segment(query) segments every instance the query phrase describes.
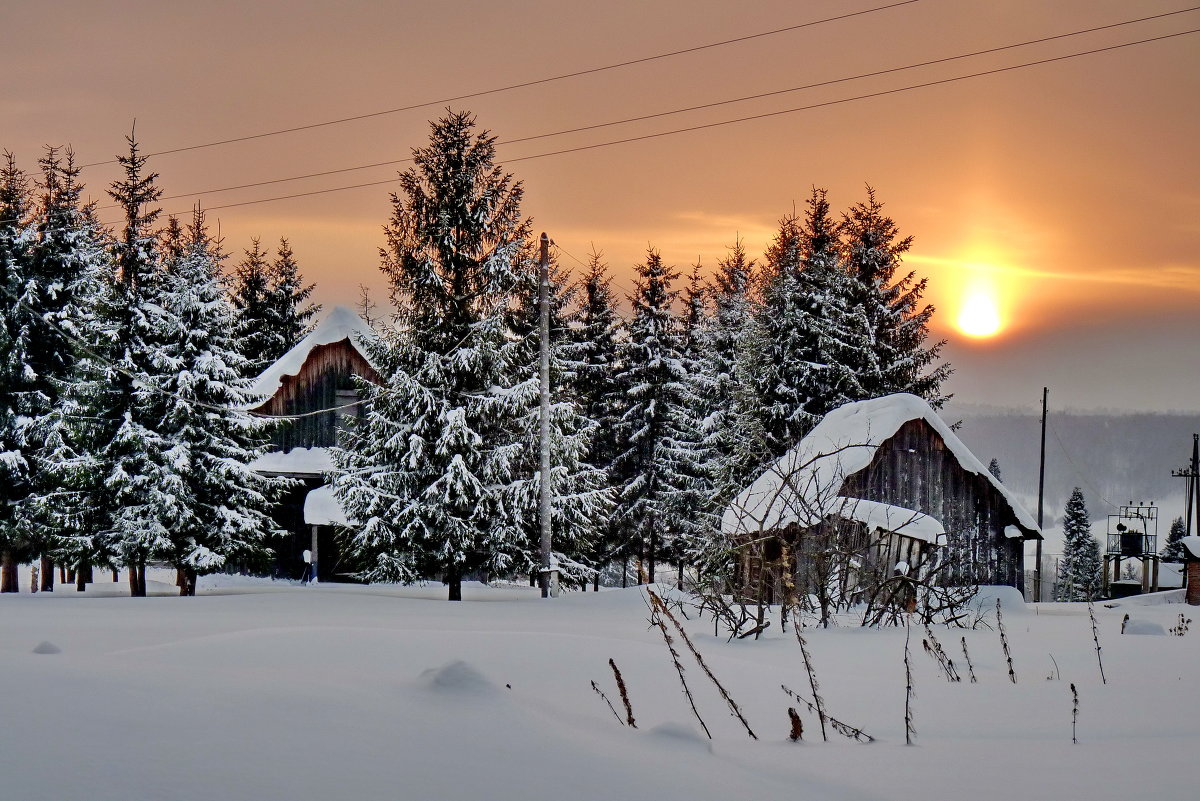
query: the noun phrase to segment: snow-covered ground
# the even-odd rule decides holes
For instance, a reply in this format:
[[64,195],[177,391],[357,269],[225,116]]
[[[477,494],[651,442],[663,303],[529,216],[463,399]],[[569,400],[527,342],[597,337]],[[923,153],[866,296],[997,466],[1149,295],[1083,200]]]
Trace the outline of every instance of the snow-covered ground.
[[[580,594],[544,601],[526,588],[465,587],[463,604],[444,602],[444,588],[272,584],[206,578],[198,598],[169,597],[174,587],[151,583],[163,597],[129,599],[122,585],[100,581],[81,596],[62,586],[52,593],[0,596],[0,681],[4,689],[0,743],[0,798],[107,799],[553,799],[996,799],[1195,799],[1200,797],[1200,690],[1200,614],[1186,637],[1120,634],[1123,615],[1167,629],[1192,608],[1177,604],[1096,606],[1107,685],[1102,685],[1086,605],[1049,604],[1007,608],[1005,618],[1018,684],[1011,684],[994,620],[975,630],[933,630],[965,678],[949,684],[921,648],[922,630],[912,629],[917,746],[904,746],[904,629],[864,630],[851,626],[806,632],[828,712],[878,738],[866,746],[836,736],[823,744],[815,716],[802,708],[804,743],[791,744],[783,684],[809,692],[798,644],[775,623],[764,639],[728,642],[698,619],[684,626],[761,739],[752,742],[688,655],[686,676],[714,740],[700,735],[659,634],[648,627],[643,593],[636,589]],[[623,727],[589,685],[593,679],[621,709],[608,658],[614,658],[626,680],[638,728]],[[1078,745],[1071,744],[1071,681],[1079,691]],[[960,638],[965,637],[979,683],[967,681]]]

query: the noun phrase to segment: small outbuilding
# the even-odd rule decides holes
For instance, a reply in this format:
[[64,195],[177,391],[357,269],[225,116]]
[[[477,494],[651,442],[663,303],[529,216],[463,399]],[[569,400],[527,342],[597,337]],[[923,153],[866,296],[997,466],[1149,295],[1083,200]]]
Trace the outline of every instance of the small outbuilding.
[[1041,537],[1036,522],[1011,491],[996,479],[924,400],[908,393],[847,404],[829,413],[805,438],[767,469],[735,498],[722,515],[722,531],[738,545],[737,581],[744,587],[761,583],[760,571],[774,571],[766,594],[778,598],[788,585],[800,588],[814,580],[805,562],[827,547],[843,550],[841,567],[817,580],[837,580],[852,590],[856,573],[915,575],[937,569],[936,583],[947,585],[1006,585],[1024,591],[1024,541]]
[[1200,605],[1200,536],[1187,536],[1180,539],[1183,548],[1185,560],[1184,569],[1185,577],[1184,581],[1186,602],[1191,605]]
[[[362,414],[358,378],[378,383],[380,377],[366,355],[364,343],[376,335],[367,323],[351,309],[339,306],[329,311],[312,332],[256,378],[251,392],[265,400],[252,410],[258,414],[281,418],[269,451],[250,465],[263,474],[292,478],[296,483],[275,509],[275,522],[289,534],[277,549],[276,573],[296,579],[313,570],[319,580],[336,580],[342,572],[333,527],[347,522],[324,478],[335,468],[329,450],[336,445],[344,419]],[[312,567],[304,558],[307,550]]]

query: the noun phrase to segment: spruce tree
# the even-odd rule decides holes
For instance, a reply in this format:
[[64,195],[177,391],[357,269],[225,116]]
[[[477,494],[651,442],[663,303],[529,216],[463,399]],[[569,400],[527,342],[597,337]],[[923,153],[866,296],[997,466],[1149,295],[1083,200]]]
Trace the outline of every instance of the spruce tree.
[[621,488],[615,515],[624,537],[626,555],[636,554],[645,567],[648,580],[654,582],[657,562],[663,554],[663,534],[670,531],[671,497],[678,487],[680,476],[672,448],[676,432],[676,414],[687,398],[687,373],[683,362],[680,323],[670,308],[679,293],[671,287],[679,272],[663,263],[660,253],[650,247],[645,262],[637,266],[636,293],[632,299],[633,315],[629,325],[629,337],[622,354],[623,367],[618,379],[625,389],[628,406],[619,425],[622,451],[616,462]]
[[1093,600],[1099,596],[1101,585],[1101,572],[1102,568],[1099,542],[1091,535],[1090,524],[1081,488],[1075,487],[1067,503],[1063,522],[1064,540],[1064,551],[1058,570],[1055,601],[1080,601]]
[[400,191],[392,194],[393,209],[381,262],[396,308],[397,324],[367,348],[385,383],[363,386],[368,412],[346,432],[344,448],[333,451],[340,472],[333,485],[350,518],[361,523],[346,535],[345,546],[367,580],[409,582],[437,576],[449,586],[449,600],[461,600],[461,581],[472,572],[503,573],[528,563],[526,530],[519,515],[505,504],[504,489],[516,479],[522,449],[519,422],[525,409],[520,393],[514,393],[509,323],[522,245],[529,238],[530,223],[521,216],[522,185],[495,164],[495,136],[476,131],[472,114],[450,112],[432,124],[430,145],[413,151],[414,166],[400,175]]
[[231,300],[236,311],[235,331],[239,350],[243,357],[244,377],[255,378],[291,346],[284,347],[283,335],[278,327],[272,302],[270,253],[263,249],[258,237],[251,239],[251,246],[243,251],[243,257],[235,269],[232,284]]
[[1161,561],[1175,563],[1184,563],[1186,556],[1185,550],[1181,541],[1186,532],[1185,524],[1183,517],[1176,517],[1171,524],[1166,542],[1160,552]]
[[[596,574],[592,561],[597,541],[603,537],[612,508],[612,490],[608,487],[607,472],[590,461],[590,449],[596,435],[597,423],[586,416],[578,399],[570,392],[582,363],[569,335],[569,310],[574,302],[576,287],[570,284],[567,275],[551,254],[548,293],[550,317],[550,413],[552,545],[564,581],[584,586]],[[514,336],[511,359],[514,369],[512,394],[522,399],[525,411],[518,424],[523,446],[517,481],[511,485],[512,504],[527,531],[530,557],[538,553],[540,544],[539,496],[541,483],[540,466],[540,353],[539,264],[531,245],[523,250],[521,284],[512,327]],[[531,580],[541,566],[535,562],[528,565]]]
[[[593,250],[589,255],[585,272],[580,281],[579,306],[566,332],[570,340],[570,355],[574,369],[568,380],[570,393],[579,405],[581,414],[595,424],[589,451],[589,462],[604,472],[604,483],[614,494],[616,477],[613,465],[619,452],[617,426],[625,407],[624,395],[617,379],[620,361],[620,350],[624,332],[606,263],[599,252]],[[595,534],[590,559],[597,568],[602,568],[620,548],[618,534],[611,513],[601,522],[601,530]],[[593,583],[598,589],[598,573]]]
[[248,467],[263,450],[271,422],[248,415],[250,381],[241,377],[243,359],[233,337],[235,315],[220,286],[220,264],[198,209],[189,228],[183,255],[163,277],[160,302],[153,307],[153,323],[157,331],[151,362],[155,372],[149,377],[156,391],[142,396],[141,403],[153,416],[145,434],[149,446],[140,464],[151,488],[139,508],[119,511],[118,520],[127,525],[135,523],[155,535],[149,556],[175,566],[185,577],[180,594],[195,595],[197,576],[223,569],[227,565],[252,563],[268,555],[267,538],[278,533],[270,517],[271,504],[282,481],[263,477]]
[[847,308],[852,316],[844,364],[856,381],[848,400],[862,400],[899,392],[911,393],[926,399],[936,410],[947,400],[940,387],[951,372],[950,365],[938,362],[944,341],[928,343],[928,324],[935,308],[920,303],[928,282],[924,279],[916,280],[914,271],[899,275],[903,256],[911,247],[912,237],[901,237],[896,223],[885,214],[873,188],[867,185],[867,200],[854,205],[844,216],[841,228],[843,256],[850,281]]
[[321,309],[321,305],[308,302],[315,288],[315,283],[305,284],[289,240],[281,237],[275,259],[271,264],[267,291],[268,325],[275,329],[277,336],[273,342],[275,350],[268,353],[268,364],[275,361],[295,345],[312,330],[312,319]]
[[988,465],[988,472],[998,481],[1002,481],[1001,470],[1000,465],[997,458],[992,458]]
[[16,564],[25,556],[23,549],[25,544],[17,532],[13,514],[15,505],[28,494],[28,464],[22,448],[22,418],[20,412],[20,398],[27,384],[19,333],[21,312],[20,299],[28,263],[30,197],[27,176],[18,167],[12,153],[4,151],[5,164],[0,170],[0,592],[18,592]]

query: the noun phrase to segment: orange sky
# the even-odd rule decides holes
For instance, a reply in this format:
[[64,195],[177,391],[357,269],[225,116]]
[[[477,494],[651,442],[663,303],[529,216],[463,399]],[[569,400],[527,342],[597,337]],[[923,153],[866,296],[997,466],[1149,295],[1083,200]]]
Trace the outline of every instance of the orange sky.
[[[860,200],[864,181],[873,184],[903,231],[917,237],[908,265],[930,278],[929,299],[940,308],[934,324],[957,371],[949,388],[965,401],[1036,407],[1045,383],[1058,407],[1196,410],[1200,286],[1200,33],[1112,52],[877,98],[629,144],[510,163],[527,188],[526,212],[566,250],[582,259],[593,244],[605,252],[623,285],[649,242],[681,268],[700,258],[710,268],[738,234],[760,254],[778,218],[803,201],[813,184],[828,187],[835,208]],[[610,2],[576,7],[543,0],[511,3],[213,2],[186,7],[154,2],[15,2],[0,9],[5,46],[0,52],[0,142],[30,169],[44,143],[72,144],[85,164],[112,158],[134,118],[146,150],[162,150],[424,102],[694,46],[887,4],[888,0]],[[1185,8],[1188,0],[922,0],[889,10],[653,62],[455,103],[506,140],[825,81]],[[193,192],[407,157],[443,104],[346,124],[154,158],[172,212],[188,209]],[[359,282],[381,289],[377,266],[388,185],[215,210],[230,250],[286,234],[324,303],[353,303]],[[501,146],[500,160],[818,103],[1197,28],[1200,11],[996,54],[606,129]],[[384,167],[199,197],[209,207],[391,178],[398,167]],[[995,340],[970,340],[952,325],[969,289],[994,291],[1005,328]],[[83,175],[94,195],[115,176],[113,165],[100,165]]]

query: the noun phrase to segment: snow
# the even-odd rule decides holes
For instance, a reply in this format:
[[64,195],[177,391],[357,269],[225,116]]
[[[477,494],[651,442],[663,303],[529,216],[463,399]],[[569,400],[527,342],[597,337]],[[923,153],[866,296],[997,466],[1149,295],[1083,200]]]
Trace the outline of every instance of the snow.
[[845,479],[869,466],[878,448],[910,420],[923,419],[938,433],[964,470],[982,476],[998,490],[1012,508],[1021,527],[1035,532],[1039,529],[1035,521],[1013,493],[992,475],[923,399],[910,394],[899,393],[875,399],[845,404],[826,415],[812,431],[737,496],[722,515],[722,529],[729,534],[747,531],[769,530],[799,519],[803,511],[838,493]]
[[362,354],[362,348],[358,344],[360,340],[372,338],[376,335],[367,323],[349,307],[336,306],[318,323],[315,329],[264,371],[253,383],[250,394],[266,399],[272,397],[282,385],[284,377],[298,375],[313,349],[319,346],[331,344],[349,339]]
[[1180,541],[1187,553],[1194,559],[1200,559],[1200,536],[1183,536]]
[[828,504],[824,510],[825,515],[834,515],[864,523],[869,531],[878,528],[937,545],[939,538],[945,538],[945,530],[941,522],[934,518],[916,511],[892,505],[861,499],[838,497],[832,504]]
[[1131,618],[1125,623],[1123,633],[1127,635],[1136,635],[1165,636],[1167,632],[1163,625],[1157,622],[1148,620]]
[[250,468],[261,473],[286,475],[293,474],[304,474],[321,475],[333,471],[335,468],[329,448],[314,447],[312,448],[294,448],[288,451],[270,451],[258,457],[250,463]]
[[343,508],[334,495],[332,487],[327,485],[313,489],[306,496],[303,508],[304,522],[309,525],[349,525],[347,517]]
[[[761,739],[750,740],[678,640],[687,680],[714,739],[699,733],[660,635],[646,625],[645,595],[638,588],[539,599],[537,589],[466,584],[463,603],[447,603],[443,586],[306,586],[229,576],[204,577],[197,598],[170,597],[172,573],[152,571],[149,598],[131,599],[105,575],[82,596],[63,586],[50,593],[0,596],[0,672],[8,686],[0,758],[5,798],[50,798],[89,801],[244,799],[259,801],[398,798],[449,801],[521,801],[562,796],[588,801],[634,798],[681,801],[739,798],[881,801],[1152,798],[1179,801],[1196,798],[1195,755],[1200,748],[1200,697],[1193,691],[1200,636],[1121,637],[1122,610],[1095,605],[1107,684],[1101,684],[1086,604],[1045,603],[1021,614],[1012,597],[1001,603],[1018,684],[1010,683],[993,611],[978,629],[932,629],[957,665],[965,638],[979,684],[947,682],[919,646],[925,632],[913,631],[916,747],[904,746],[904,629],[808,628],[805,635],[828,712],[878,738],[866,746],[836,736],[823,744],[815,716],[780,691],[780,683],[807,695],[808,681],[795,637],[773,625],[760,640],[728,640],[691,612],[683,627]],[[590,687],[593,680],[622,712],[609,658],[623,673],[639,728],[622,726]],[[1136,617],[1170,627],[1186,605],[1138,607]],[[788,743],[788,706],[796,706],[806,728],[802,744]],[[1078,745],[1071,745],[1071,682],[1079,692]],[[53,656],[32,653],[43,640],[62,650]]]

